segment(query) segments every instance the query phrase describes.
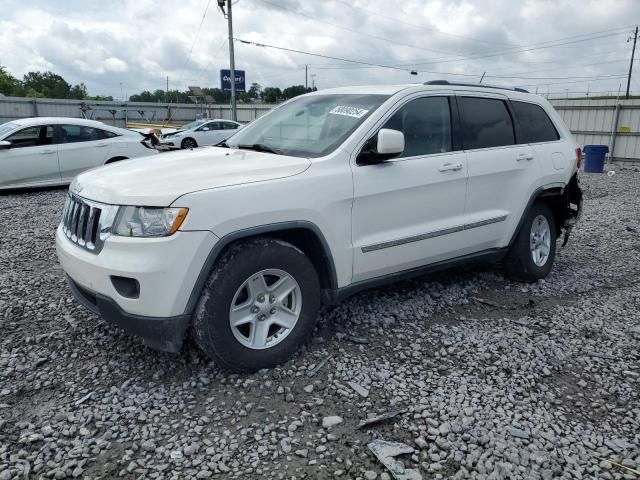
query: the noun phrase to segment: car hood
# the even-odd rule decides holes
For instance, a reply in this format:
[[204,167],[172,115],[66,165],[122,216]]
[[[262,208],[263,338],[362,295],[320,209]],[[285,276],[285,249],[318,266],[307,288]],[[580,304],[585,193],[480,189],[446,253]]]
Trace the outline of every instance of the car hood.
[[296,175],[305,171],[311,164],[310,159],[243,150],[215,147],[205,147],[200,149],[180,151],[122,161],[87,171],[77,176],[69,187],[71,192],[87,199],[109,204],[151,206],[168,206],[179,197],[185,194],[202,190],[277,179]]

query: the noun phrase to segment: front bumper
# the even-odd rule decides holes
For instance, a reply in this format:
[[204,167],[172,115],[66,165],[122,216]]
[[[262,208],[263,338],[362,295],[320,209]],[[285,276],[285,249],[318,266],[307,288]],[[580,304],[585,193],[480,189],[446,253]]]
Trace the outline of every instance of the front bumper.
[[180,315],[172,317],[153,317],[130,314],[126,312],[112,299],[104,295],[92,293],[78,285],[70,276],[66,275],[67,282],[72,293],[76,300],[91,311],[99,315],[109,322],[121,328],[130,334],[142,338],[145,344],[158,350],[174,353],[180,351],[184,337],[190,321],[190,315]]
[[[178,232],[169,237],[149,238],[130,238],[114,236],[107,238],[99,254],[95,254],[78,247],[67,238],[59,226],[56,237],[56,248],[60,264],[68,277],[75,297],[86,307],[132,334],[143,337],[150,346],[163,350],[175,351],[181,344],[188,322],[189,314],[187,306],[198,277],[208,255],[218,239],[209,231]],[[138,285],[137,291],[130,292],[118,287],[118,281],[123,278]]]
[[170,139],[160,139],[158,144],[156,147],[168,149],[179,149],[180,147],[180,139],[178,138],[172,138]]

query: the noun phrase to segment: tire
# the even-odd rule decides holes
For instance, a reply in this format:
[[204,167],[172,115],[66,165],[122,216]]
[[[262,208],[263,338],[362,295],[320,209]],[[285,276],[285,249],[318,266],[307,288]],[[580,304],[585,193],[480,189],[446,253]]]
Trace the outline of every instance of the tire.
[[[505,273],[510,279],[523,282],[534,282],[540,279],[547,277],[550,272],[554,262],[556,250],[556,228],[553,214],[549,206],[542,202],[536,202],[529,211],[515,241],[505,259]],[[534,244],[540,245],[538,256],[534,259]],[[546,230],[546,235],[534,235],[534,231],[538,233]],[[545,255],[539,255],[544,254],[545,250],[549,252]],[[548,237],[548,243],[545,238]]]
[[198,146],[196,141],[192,138],[188,137],[188,138],[183,139],[181,143],[181,149],[190,149],[197,148]]
[[[316,323],[320,300],[320,286],[317,273],[312,263],[301,250],[288,243],[267,237],[250,240],[232,246],[218,261],[206,283],[195,311],[192,323],[192,332],[198,346],[223,369],[241,372],[250,372],[275,366],[287,360],[310,338]],[[234,317],[239,324],[236,328],[230,323]],[[283,322],[292,327],[287,330],[278,322]],[[294,282],[284,283],[285,274]],[[232,304],[238,312],[232,315]],[[293,288],[290,293],[283,297],[289,288]],[[293,320],[297,311],[297,320]]]

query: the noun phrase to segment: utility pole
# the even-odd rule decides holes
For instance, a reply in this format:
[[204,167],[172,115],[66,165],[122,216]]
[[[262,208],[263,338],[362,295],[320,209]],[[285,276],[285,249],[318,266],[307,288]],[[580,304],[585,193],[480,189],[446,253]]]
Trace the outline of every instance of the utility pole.
[[636,45],[638,34],[638,27],[637,25],[635,29],[634,38],[632,52],[629,69],[627,84],[626,93],[626,97],[628,100],[629,96],[630,84],[631,80],[632,70],[634,59]]
[[[230,62],[230,77],[231,101],[232,119],[237,122],[236,101],[235,76],[234,42],[233,37],[232,6],[232,0],[217,0],[218,6],[227,19],[228,23],[228,38]],[[225,4],[228,10],[225,13]]]
[[308,89],[308,65],[305,65],[305,89]]
[[168,95],[169,89],[169,78],[170,77],[166,76],[166,93],[165,102],[169,103],[169,93]]

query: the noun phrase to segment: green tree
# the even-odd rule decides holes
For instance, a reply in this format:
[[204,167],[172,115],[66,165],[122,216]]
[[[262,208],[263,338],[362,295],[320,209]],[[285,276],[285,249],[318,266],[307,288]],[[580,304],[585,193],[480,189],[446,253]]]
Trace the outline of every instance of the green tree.
[[84,97],[85,100],[102,101],[112,101],[114,100],[112,96],[102,96],[104,95],[88,96],[88,95]]
[[72,86],[60,76],[52,72],[46,71],[48,72],[29,72],[23,76],[23,84],[26,89],[30,88],[48,98],[69,98],[71,87]]
[[302,85],[295,85],[285,88],[282,93],[285,99],[290,99],[295,97],[312,91],[310,88],[306,88]]
[[87,89],[84,83],[79,83],[81,84],[75,85],[70,89],[70,90],[67,98],[74,99],[85,99],[87,96]]
[[20,88],[20,83],[17,79],[7,72],[5,67],[0,66],[0,93],[9,96],[13,95],[17,95]]
[[284,93],[277,87],[265,87],[263,91],[263,100],[267,103],[277,103],[277,101],[282,99]]
[[261,85],[257,83],[253,82],[255,83],[252,83],[250,88],[248,92],[247,93],[250,98],[257,100],[261,99],[263,94]]

